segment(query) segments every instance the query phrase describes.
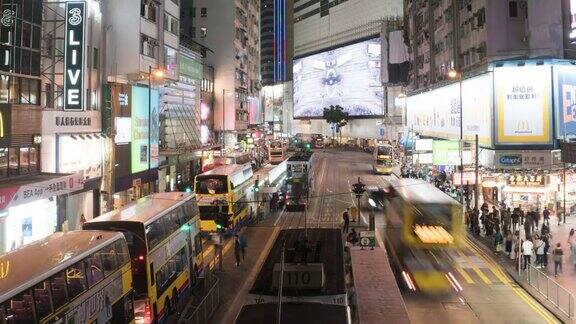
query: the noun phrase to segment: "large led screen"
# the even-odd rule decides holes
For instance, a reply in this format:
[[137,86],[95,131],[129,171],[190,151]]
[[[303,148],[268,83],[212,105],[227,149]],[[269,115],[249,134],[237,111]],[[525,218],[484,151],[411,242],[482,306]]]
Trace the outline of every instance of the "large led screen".
[[[148,160],[150,157],[150,168],[157,168],[159,163],[158,157],[159,129],[159,109],[158,105],[159,99],[159,95],[158,90],[152,89],[151,94],[150,107],[148,107],[148,89],[143,87],[132,86],[132,110],[131,114],[132,119],[131,130],[131,172],[136,173],[148,169]],[[150,121],[150,138],[148,137],[149,109],[152,117]],[[149,139],[151,151],[149,148]]]
[[380,39],[376,38],[312,55],[294,60],[293,70],[294,74],[294,118],[321,118],[323,114],[323,108],[333,105],[341,105],[351,117],[368,117],[382,115],[383,93],[380,80],[381,58],[381,50]]

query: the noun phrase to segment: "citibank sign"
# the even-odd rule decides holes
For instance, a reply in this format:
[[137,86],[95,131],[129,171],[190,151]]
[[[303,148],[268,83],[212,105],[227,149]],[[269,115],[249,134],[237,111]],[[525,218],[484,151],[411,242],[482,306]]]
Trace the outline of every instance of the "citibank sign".
[[85,1],[70,1],[66,3],[66,25],[64,63],[64,110],[77,111],[84,110],[85,91],[84,88],[84,73],[85,51],[84,49],[86,5]]

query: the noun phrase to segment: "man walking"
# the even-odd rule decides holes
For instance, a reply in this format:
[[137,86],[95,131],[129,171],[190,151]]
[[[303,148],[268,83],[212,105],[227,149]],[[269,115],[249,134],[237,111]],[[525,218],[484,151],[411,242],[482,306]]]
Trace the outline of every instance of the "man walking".
[[234,253],[236,262],[236,266],[239,267],[240,265],[241,243],[240,245],[239,235],[235,235],[234,249]]
[[243,262],[245,259],[246,250],[247,244],[245,237],[242,235],[241,237],[240,235],[238,240],[240,244],[241,254],[241,258]]
[[543,211],[543,220],[544,218],[543,223],[544,223],[549,226],[550,212],[546,206]]
[[531,258],[533,251],[533,244],[529,236],[527,238],[522,244],[522,253],[524,261],[523,268],[525,271],[529,263],[531,262]]
[[344,212],[342,216],[344,224],[343,225],[343,231],[346,235],[348,232],[350,219],[349,212],[349,208],[347,208]]
[[562,272],[563,252],[562,248],[561,247],[561,243],[557,243],[553,253],[555,269],[555,276],[559,275],[558,274],[558,269]]

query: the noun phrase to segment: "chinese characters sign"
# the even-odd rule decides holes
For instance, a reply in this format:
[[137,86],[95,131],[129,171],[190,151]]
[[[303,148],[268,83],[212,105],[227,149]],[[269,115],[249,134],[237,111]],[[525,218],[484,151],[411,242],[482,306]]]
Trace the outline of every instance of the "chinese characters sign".
[[544,186],[545,184],[545,177],[541,175],[526,174],[520,174],[522,173],[517,174],[514,174],[508,177],[508,184],[511,186],[529,186],[533,187],[538,186]]
[[83,174],[73,174],[47,180],[14,187],[0,188],[0,210],[18,205],[26,204],[26,203],[37,200],[70,193],[83,189]]
[[497,144],[514,144],[518,145],[533,144],[549,144],[551,140],[551,66],[525,66],[523,67],[503,67],[494,69],[495,96],[497,123]]

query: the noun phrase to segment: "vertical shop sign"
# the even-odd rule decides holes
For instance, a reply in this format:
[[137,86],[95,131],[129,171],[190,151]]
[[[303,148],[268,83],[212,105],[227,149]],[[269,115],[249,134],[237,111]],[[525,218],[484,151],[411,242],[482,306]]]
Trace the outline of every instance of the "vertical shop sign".
[[83,1],[70,1],[66,3],[66,23],[65,46],[64,61],[65,65],[64,82],[64,110],[79,111],[84,110],[84,66],[85,56],[84,45],[85,23],[85,13],[86,3]]

